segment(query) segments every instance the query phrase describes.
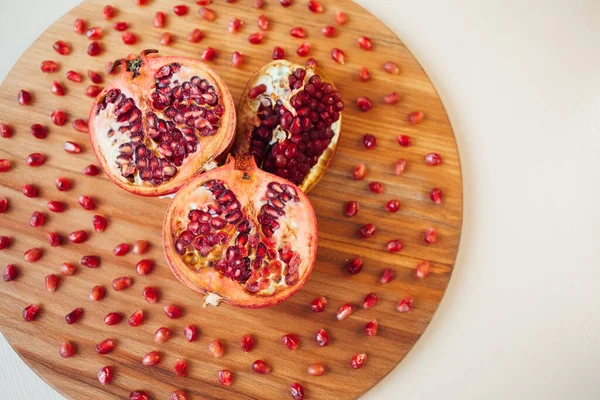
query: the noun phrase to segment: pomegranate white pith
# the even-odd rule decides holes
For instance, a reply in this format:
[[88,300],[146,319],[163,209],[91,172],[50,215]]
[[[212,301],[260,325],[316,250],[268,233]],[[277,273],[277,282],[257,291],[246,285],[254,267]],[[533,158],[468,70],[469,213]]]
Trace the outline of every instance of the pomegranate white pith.
[[312,270],[316,255],[317,241],[317,227],[315,213],[307,197],[299,188],[284,179],[257,169],[252,156],[240,156],[237,161],[231,157],[226,165],[198,176],[179,190],[167,211],[163,231],[163,243],[170,268],[184,284],[205,296],[205,304],[216,305],[223,301],[236,306],[253,308],[264,307],[278,303],[295,293],[306,281]]
[[228,150],[233,139],[235,124],[235,112],[231,96],[223,81],[207,66],[197,60],[180,57],[150,57],[144,51],[139,58],[123,62],[123,72],[99,94],[90,112],[89,129],[93,149],[102,167],[110,178],[120,187],[137,194],[155,196],[173,193],[193,175],[215,166],[218,158]]
[[261,68],[250,80],[242,96],[238,110],[238,120],[236,140],[233,150],[238,154],[251,153],[260,168],[291,181],[307,193],[320,180],[332,159],[339,139],[341,124],[341,113],[344,107],[341,96],[332,83],[319,69],[313,66],[303,66],[284,60],[276,60]]

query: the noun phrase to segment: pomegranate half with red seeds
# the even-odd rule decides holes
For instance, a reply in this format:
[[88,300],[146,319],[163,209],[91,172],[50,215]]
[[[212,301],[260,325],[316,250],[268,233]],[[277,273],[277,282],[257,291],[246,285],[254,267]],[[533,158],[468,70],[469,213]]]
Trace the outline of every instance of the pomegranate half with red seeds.
[[122,65],[122,73],[99,94],[90,111],[89,130],[93,149],[102,167],[112,181],[126,190],[139,195],[156,196],[173,193],[195,174],[215,167],[220,156],[229,150],[235,131],[235,111],[231,94],[220,77],[210,68],[198,60],[181,57],[166,57],[148,56],[156,50],[145,50],[137,58],[130,60],[117,60],[113,66]]
[[261,169],[286,179],[298,185],[305,193],[314,187],[323,175],[331,161],[339,139],[341,123],[341,112],[345,108],[340,93],[320,69],[314,66],[304,66],[284,60],[276,60],[261,68],[250,80],[242,96],[238,111],[238,120],[236,140],[233,151],[238,154],[249,153],[254,156],[257,164]]
[[313,268],[317,247],[317,225],[315,213],[307,197],[297,186],[282,178],[260,170],[250,155],[230,157],[225,165],[196,177],[178,191],[167,210],[163,230],[163,243],[168,264],[178,279],[188,287],[205,296],[204,303],[214,305],[224,302],[238,307],[255,308],[271,306],[284,300],[300,289],[307,280]]

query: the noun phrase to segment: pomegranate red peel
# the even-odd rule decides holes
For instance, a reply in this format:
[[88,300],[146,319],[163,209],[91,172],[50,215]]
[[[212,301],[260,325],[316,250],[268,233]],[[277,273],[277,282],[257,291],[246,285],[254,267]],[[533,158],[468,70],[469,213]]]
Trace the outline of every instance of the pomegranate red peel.
[[236,158],[229,156],[227,164],[196,177],[178,191],[167,210],[163,230],[163,245],[169,266],[176,277],[188,287],[204,296],[204,305],[217,305],[222,302],[245,308],[257,308],[270,306],[285,300],[299,290],[307,280],[311,272],[316,258],[317,240],[317,222],[313,208],[305,194],[297,187],[284,179],[259,170],[250,154]]
[[194,175],[216,166],[231,146],[235,132],[235,107],[230,93],[224,82],[210,67],[195,59],[169,56],[163,57],[151,56],[156,50],[146,50],[133,60],[117,60],[113,66],[122,65],[118,77],[100,92],[90,111],[89,122],[89,132],[93,150],[102,168],[113,182],[122,188],[135,194],[147,196],[157,196],[170,194],[176,191]]
[[[306,193],[315,186],[323,176],[333,157],[339,138],[344,104],[332,81],[317,67],[295,64],[286,60],[276,60],[266,65],[254,74],[241,97],[238,113],[238,121],[236,139],[233,150],[236,154],[252,153],[261,169],[289,180],[298,186]],[[312,95],[320,92],[319,99]],[[331,97],[331,105],[326,102]]]

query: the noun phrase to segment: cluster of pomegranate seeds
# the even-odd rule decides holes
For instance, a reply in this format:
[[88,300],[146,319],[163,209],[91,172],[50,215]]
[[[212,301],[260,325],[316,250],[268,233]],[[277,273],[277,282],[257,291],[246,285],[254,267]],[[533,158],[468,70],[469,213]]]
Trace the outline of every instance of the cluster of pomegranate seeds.
[[351,359],[351,367],[355,369],[358,369],[362,367],[367,357],[365,353],[361,353],[356,355]]
[[26,164],[31,167],[38,167],[44,164],[45,160],[45,156],[43,154],[39,153],[33,153],[28,156],[26,160]]
[[376,319],[375,319],[366,323],[364,329],[366,335],[369,336],[375,336],[377,335],[378,327],[378,323]]
[[294,400],[304,400],[304,389],[299,383],[295,382],[296,383],[292,383],[290,387],[291,391],[291,395]]
[[115,347],[115,343],[114,340],[110,339],[105,339],[105,340],[99,343],[95,346],[95,351],[99,354],[104,355],[109,353],[113,351]]
[[98,373],[98,379],[101,384],[104,385],[111,383],[113,378],[113,368],[109,366],[104,366],[106,367],[101,368]]
[[143,311],[141,310],[136,310],[130,317],[128,320],[129,325],[134,327],[138,326],[143,322],[144,316]]
[[163,28],[165,24],[166,20],[166,17],[164,13],[165,12],[159,11],[155,14],[153,21],[153,23],[154,27],[159,28]]
[[338,63],[342,65],[346,64],[345,63],[345,53],[341,50],[337,48],[333,48],[331,52],[332,59]]
[[375,306],[378,302],[378,298],[376,294],[372,292],[366,295],[363,301],[363,308],[365,309],[369,309]]
[[350,274],[355,275],[361,272],[363,266],[363,262],[361,258],[360,257],[356,257],[351,259],[350,259],[347,264],[347,270]]
[[0,250],[2,250],[10,246],[11,242],[11,240],[9,237],[5,236],[0,236]]
[[240,345],[241,347],[244,352],[249,352],[253,349],[254,345],[254,339],[252,335],[249,334],[245,335],[241,338]]
[[5,124],[7,123],[0,122],[0,137],[6,138],[10,138],[12,135],[12,131],[9,125]]
[[323,376],[326,371],[325,365],[321,363],[312,363],[314,364],[310,364],[307,370],[308,374],[312,376]]
[[3,272],[3,279],[5,282],[9,282],[15,279],[18,275],[18,270],[16,266],[12,264],[8,264]]
[[22,188],[22,193],[27,197],[32,198],[37,197],[37,189],[35,186],[28,184],[24,184]]
[[100,215],[94,215],[93,218],[93,225],[96,232],[103,232],[106,227],[107,223],[106,218]]
[[158,296],[156,290],[152,287],[145,287],[142,293],[142,297],[150,304],[155,304]]
[[69,358],[73,356],[75,352],[75,351],[74,347],[72,343],[68,341],[65,341],[60,343],[59,348],[59,355],[64,358]]
[[31,134],[36,138],[38,139],[42,139],[46,138],[47,134],[47,131],[45,127],[40,124],[35,124],[31,125],[30,130]]
[[161,353],[157,351],[152,351],[144,356],[142,362],[144,366],[153,366],[159,364],[161,360]]
[[123,318],[123,314],[115,312],[110,312],[112,313],[107,314],[104,319],[105,324],[110,326],[115,325],[121,322]]
[[42,252],[40,248],[32,248],[25,251],[24,256],[24,260],[28,262],[35,262],[37,261],[41,258]]
[[284,49],[279,46],[275,46],[273,50],[273,54],[272,56],[273,60],[285,59],[285,53]]
[[227,370],[220,370],[217,375],[219,381],[221,385],[225,386],[229,386],[232,384],[233,376],[231,372]]
[[40,310],[40,306],[36,304],[31,304],[24,309],[22,314],[23,318],[26,322],[30,322],[36,319],[37,316]]
[[41,226],[45,223],[45,216],[44,214],[37,211],[35,211],[32,215],[31,219],[30,220],[30,226],[37,228]]
[[223,353],[223,346],[219,340],[212,340],[209,344],[208,348],[210,353],[216,358],[222,357]]
[[327,304],[327,300],[326,297],[319,297],[314,299],[311,303],[310,307],[313,312],[322,312],[324,311]]
[[398,252],[402,250],[403,248],[403,243],[401,240],[395,239],[394,240],[390,240],[386,245],[386,249],[390,252]]
[[301,57],[306,57],[310,51],[311,48],[311,44],[308,42],[303,42],[298,48],[296,51],[297,55]]
[[74,21],[73,32],[79,34],[84,34],[86,30],[86,27],[87,25],[84,19],[80,18],[79,18]]
[[349,303],[346,303],[341,306],[336,315],[336,316],[338,320],[343,320],[349,317],[354,311],[354,307]]
[[267,363],[262,360],[256,360],[252,365],[252,370],[257,373],[260,374],[268,374],[272,371],[270,367]]
[[100,264],[100,259],[98,256],[90,255],[86,255],[86,256],[81,257],[80,264],[89,268],[98,268]]
[[73,324],[79,321],[83,315],[84,311],[83,308],[76,308],[65,316],[65,319],[68,324]]
[[399,312],[403,313],[407,312],[411,310],[413,306],[413,298],[409,297],[400,300],[396,307]]
[[103,299],[105,295],[105,290],[104,286],[96,285],[91,290],[89,297],[90,300],[95,302],[99,301]]
[[369,98],[365,96],[360,96],[362,97],[358,97],[356,102],[357,106],[361,111],[365,112],[369,111],[372,107],[372,103],[370,99]]
[[69,45],[63,41],[58,40],[60,41],[56,41],[53,45],[53,48],[58,54],[65,55],[69,54],[71,51],[71,49]]
[[329,344],[330,340],[328,333],[323,329],[319,329],[316,333],[315,338],[315,340],[318,346],[321,347],[327,346]]

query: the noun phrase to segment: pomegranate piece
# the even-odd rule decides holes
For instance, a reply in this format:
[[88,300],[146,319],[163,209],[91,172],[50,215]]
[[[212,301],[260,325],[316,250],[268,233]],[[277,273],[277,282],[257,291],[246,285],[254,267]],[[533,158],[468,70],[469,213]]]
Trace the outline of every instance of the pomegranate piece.
[[303,57],[307,56],[311,48],[311,44],[307,42],[303,42],[298,48],[296,51],[297,55],[301,57]]
[[327,304],[327,300],[326,297],[318,297],[313,300],[310,307],[313,312],[322,312],[324,311]]
[[164,308],[164,312],[168,319],[179,319],[181,316],[181,310],[178,306],[174,305],[166,305]]
[[70,241],[77,244],[85,242],[88,238],[87,232],[83,230],[78,230],[80,231],[75,231],[71,233],[68,237]]
[[376,143],[376,138],[374,135],[370,134],[365,134],[363,137],[363,143],[366,149],[372,149],[375,147]]
[[91,290],[89,297],[90,300],[95,302],[99,301],[103,299],[105,295],[105,290],[104,286],[96,285]]
[[193,342],[196,341],[197,337],[197,328],[193,325],[189,325],[184,328],[184,335],[185,339],[189,342]]
[[93,83],[96,84],[100,84],[104,81],[101,75],[92,70],[88,70],[87,72],[88,76]]
[[46,138],[47,134],[47,131],[45,127],[39,124],[34,124],[30,126],[30,131],[33,136],[38,139],[42,139]]
[[225,386],[229,386],[232,384],[233,376],[231,372],[227,370],[220,370],[218,373],[218,379],[221,385]]
[[64,211],[66,207],[64,203],[59,201],[50,201],[47,203],[48,209],[52,212],[54,212],[59,213]]
[[[131,392],[129,398],[129,400],[149,400],[149,396],[146,392],[137,390]],[[143,3],[144,5],[147,0],[137,0],[135,1],[139,3],[138,4],[143,1],[145,3]]]
[[344,25],[347,21],[347,17],[345,13],[341,11],[336,11],[335,18],[336,23],[337,23],[340,25]]
[[109,20],[113,18],[116,12],[114,8],[110,5],[106,5],[103,9],[103,13],[104,19]]
[[377,335],[378,327],[378,323],[376,319],[375,319],[366,323],[364,329],[366,335],[369,336],[375,336]]
[[187,374],[187,363],[186,361],[182,359],[178,359],[175,364],[173,368],[175,374],[181,377],[185,377]]
[[122,243],[118,245],[113,249],[113,254],[116,256],[123,256],[129,252],[129,245],[125,243]]
[[12,264],[8,264],[3,272],[3,279],[5,282],[9,282],[15,279],[18,275],[18,270],[16,266]]
[[376,229],[375,225],[371,224],[365,224],[359,231],[360,236],[364,238],[370,238],[376,233]]
[[69,70],[66,75],[67,79],[74,82],[78,83],[82,82],[82,78],[80,74],[75,71],[71,70]]
[[418,265],[415,272],[418,279],[423,279],[429,274],[430,270],[430,263],[427,261],[423,261],[418,264]]
[[264,31],[268,30],[269,24],[269,20],[265,15],[261,14],[258,18],[257,23],[260,30]]
[[363,266],[363,262],[361,258],[360,257],[356,257],[354,258],[349,260],[347,264],[347,270],[350,274],[355,275],[361,272]]
[[9,237],[5,236],[0,236],[0,250],[2,250],[10,246],[11,242],[11,240]]
[[188,398],[186,394],[183,390],[179,390],[172,392],[170,396],[170,400],[188,400]]
[[407,163],[406,160],[402,159],[400,159],[395,163],[394,168],[395,175],[399,176],[403,174],[403,173],[406,168]]
[[96,232],[103,232],[106,227],[107,223],[106,218],[100,215],[94,215],[93,218],[93,222],[94,228]]
[[31,227],[37,228],[41,226],[45,223],[45,216],[44,214],[37,211],[35,211],[32,215],[32,216],[29,223]]
[[159,28],[160,28],[164,27],[166,19],[166,18],[165,14],[161,11],[157,11],[155,15],[153,21],[153,23],[154,27]]
[[352,358],[350,363],[352,368],[357,369],[361,368],[366,360],[367,356],[365,353],[359,353],[361,354],[357,354],[353,357]]
[[106,367],[101,368],[99,372],[98,373],[98,378],[99,382],[103,385],[106,385],[111,383],[113,378],[113,368],[109,366],[104,366]]
[[403,243],[401,240],[395,239],[394,240],[390,240],[386,245],[386,247],[387,251],[392,252],[398,252],[402,250],[403,248]]
[[62,263],[60,267],[60,271],[62,275],[66,276],[70,276],[74,274],[76,269],[76,266],[70,263]]
[[307,371],[309,375],[314,376],[323,376],[326,370],[324,364],[320,363],[312,363],[314,364],[310,364]]
[[93,57],[99,55],[102,49],[100,44],[98,42],[94,41],[90,43],[87,50],[88,55],[92,56]]
[[121,277],[114,279],[112,282],[112,286],[115,291],[118,291],[123,290],[129,288],[132,284],[132,279],[129,277]]
[[321,29],[321,33],[326,37],[334,37],[336,34],[336,28],[332,26],[326,26]]
[[176,5],[178,6],[174,6],[173,11],[177,16],[183,16],[187,14],[189,10],[189,7],[186,5]]
[[204,19],[208,21],[214,21],[216,18],[216,14],[210,9],[206,7],[201,7],[199,11],[201,17]]
[[364,36],[360,36],[357,41],[358,41],[358,44],[361,49],[369,51],[372,50],[372,42],[369,38]]
[[28,156],[26,160],[26,164],[31,167],[38,167],[44,164],[45,160],[45,156],[39,153],[33,153]]
[[74,129],[80,132],[84,133],[88,133],[88,122],[85,120],[81,119],[77,119],[73,121],[72,125]]
[[204,38],[204,34],[201,30],[196,28],[188,35],[187,39],[189,42],[196,43],[200,41]]
[[406,135],[398,135],[397,138],[397,140],[400,146],[404,147],[408,147],[412,145],[412,139],[410,136]]
[[95,346],[95,351],[99,354],[104,355],[109,353],[113,351],[115,346],[115,344],[114,340],[110,339],[105,339],[105,340],[99,343]]
[[157,300],[157,294],[156,290],[152,287],[145,287],[142,293],[142,295],[146,301],[150,304],[155,304]]
[[65,319],[68,324],[73,324],[79,321],[83,315],[84,311],[83,308],[76,308],[65,316]]
[[348,318],[353,312],[354,308],[350,303],[346,303],[341,306],[336,315],[338,320],[344,320]]
[[238,68],[242,65],[243,61],[243,55],[240,53],[236,51],[232,53],[232,65],[234,68]]
[[105,324],[110,326],[115,325],[121,322],[123,318],[123,314],[115,312],[110,312],[112,313],[107,314],[104,319]]
[[425,163],[430,166],[436,166],[442,163],[442,159],[440,155],[437,153],[429,153],[429,154],[425,156]]
[[100,264],[100,259],[98,256],[90,255],[86,255],[88,256],[83,256],[80,261],[80,264],[89,268],[98,268]]
[[136,266],[136,271],[138,275],[143,276],[147,275],[151,272],[153,265],[153,264],[152,260],[145,259],[140,261],[139,261]]
[[132,45],[136,43],[137,41],[137,37],[131,32],[124,32],[121,37],[122,40],[124,44],[128,45]]
[[43,73],[52,73],[57,71],[58,69],[58,65],[55,61],[49,60],[45,60],[40,64],[40,68]]
[[437,241],[437,233],[435,229],[433,228],[429,228],[425,231],[424,238],[425,243],[431,244],[435,244]]
[[397,212],[400,208],[400,203],[398,200],[394,199],[391,199],[393,200],[389,200],[386,204],[385,207],[388,212],[393,213]]
[[273,54],[272,57],[274,60],[278,60],[286,58],[285,57],[285,53],[284,49],[278,46],[275,46],[273,50]]
[[263,0],[254,0],[253,3],[254,8],[260,9],[261,8],[262,8],[264,3]]
[[328,345],[330,341],[329,335],[327,333],[324,329],[319,329],[316,333],[315,339],[317,344],[319,347],[323,347]]
[[26,322],[30,322],[36,319],[40,309],[39,305],[35,304],[31,304],[24,309],[22,313],[23,318]]
[[162,343],[170,339],[172,334],[170,330],[166,327],[161,327],[155,332],[154,337],[154,341],[157,343]]
[[87,38],[91,40],[96,40],[101,38],[102,36],[102,29],[103,28],[95,26],[97,27],[93,27],[87,30],[86,35]]
[[252,367],[253,371],[259,374],[268,374],[272,371],[270,367],[267,363],[262,360],[256,360],[252,365]]
[[305,62],[305,66],[310,67],[318,67],[318,65],[317,61],[313,58],[310,58]]
[[338,63],[342,65],[346,64],[345,63],[345,55],[341,50],[337,48],[333,48],[331,52],[332,59]]
[[22,188],[22,193],[27,197],[32,198],[37,197],[37,189],[35,186],[28,184],[24,184]]
[[68,341],[65,341],[60,343],[59,348],[59,355],[64,358],[68,358],[72,357],[75,353],[75,351],[74,347],[72,343]]
[[413,299],[414,298],[408,297],[399,301],[397,305],[397,310],[402,313],[403,313],[407,312],[411,310],[413,306]]
[[307,36],[306,32],[303,28],[299,27],[295,27],[290,30],[290,34],[292,37],[299,38],[306,38]]
[[28,91],[22,90],[20,90],[17,97],[19,105],[29,105],[31,102],[31,95]]
[[82,150],[80,145],[76,143],[68,141],[66,141],[63,147],[65,151],[66,152],[70,154],[77,154],[81,153]]
[[95,201],[91,197],[83,195],[79,196],[78,201],[82,208],[86,210],[91,210],[95,209]]
[[424,114],[423,112],[417,111],[410,114],[409,113],[408,120],[409,124],[414,125],[421,123],[422,119],[423,121]]
[[133,253],[137,255],[142,255],[146,253],[148,248],[148,242],[145,240],[135,240],[133,244],[132,249]]
[[79,18],[75,20],[73,28],[74,33],[80,34],[84,34],[86,30],[86,25],[87,25],[84,19],[80,18]]
[[443,193],[442,193],[441,189],[437,188],[433,188],[430,194],[430,199],[436,204],[441,204],[442,202],[442,197]]
[[245,335],[241,338],[240,345],[241,347],[244,352],[249,352],[253,349],[254,345],[254,339],[252,335],[249,334]]
[[400,95],[396,92],[393,92],[383,97],[385,103],[391,105],[397,104],[399,100]]
[[5,159],[0,159],[0,172],[5,172],[9,170],[11,166],[11,162],[9,160]]
[[81,173],[88,176],[94,176],[98,175],[100,171],[98,167],[97,166],[93,164],[90,164],[88,165],[82,169]]
[[144,356],[142,362],[144,366],[153,366],[159,364],[161,360],[161,353],[157,351],[152,351]]
[[12,130],[10,126],[5,123],[0,122],[0,137],[6,138],[10,138],[12,135]]
[[63,41],[59,40],[60,41],[56,41],[53,45],[53,48],[58,54],[65,55],[69,54],[71,51],[71,49],[69,45]]
[[375,306],[378,302],[378,298],[376,294],[372,292],[366,295],[363,301],[363,308],[365,309],[369,309]]
[[243,23],[240,19],[233,17],[228,26],[228,32],[233,33],[237,33],[243,24]]
[[91,85],[86,88],[85,92],[84,92],[86,96],[94,98],[101,92],[102,88],[96,85]]
[[172,37],[171,33],[167,32],[163,32],[165,33],[162,33],[159,39],[159,43],[162,45],[166,46],[170,45],[172,41]]
[[292,2],[292,0],[279,0],[279,1],[282,6],[287,8],[287,7],[291,6]]
[[51,115],[51,119],[54,124],[58,126],[63,126],[66,122],[66,115],[63,110],[58,109],[53,111]]
[[8,200],[4,198],[0,198],[0,213],[5,213],[8,207]]
[[399,67],[395,64],[392,62],[385,62],[383,66],[384,71],[390,74],[399,74],[400,72]]
[[353,178],[357,180],[363,180],[366,174],[366,166],[363,164],[358,164],[355,168],[352,175],[353,175]]
[[266,92],[267,88],[265,84],[260,84],[250,89],[247,94],[248,98],[253,99]]
[[372,107],[372,103],[370,99],[367,97],[358,97],[356,104],[360,111],[366,112],[369,111]]
[[212,340],[209,344],[209,352],[216,358],[218,358],[222,356],[223,352],[223,346],[219,340]]
[[258,33],[254,33],[249,36],[248,41],[252,44],[259,44],[261,43],[263,38],[263,34],[260,32],[256,32]]
[[39,260],[41,258],[42,252],[40,248],[32,248],[24,252],[24,260],[28,262],[35,262]]
[[308,4],[308,8],[311,12],[316,13],[322,13],[324,10],[322,5],[318,2],[314,0],[309,0]]
[[344,212],[347,217],[352,217],[356,215],[358,213],[359,209],[359,203],[355,201],[348,201],[345,206],[344,208]]
[[143,322],[144,316],[143,311],[141,310],[136,310],[130,317],[128,320],[129,325],[134,327],[138,326]]
[[117,22],[113,24],[113,28],[117,31],[123,31],[127,30],[129,26],[128,26],[127,22],[121,21],[122,22]]
[[290,387],[291,391],[291,395],[294,400],[303,400],[304,398],[304,389],[299,383],[295,382],[296,383],[292,383]]

